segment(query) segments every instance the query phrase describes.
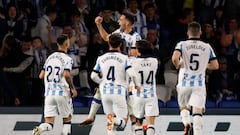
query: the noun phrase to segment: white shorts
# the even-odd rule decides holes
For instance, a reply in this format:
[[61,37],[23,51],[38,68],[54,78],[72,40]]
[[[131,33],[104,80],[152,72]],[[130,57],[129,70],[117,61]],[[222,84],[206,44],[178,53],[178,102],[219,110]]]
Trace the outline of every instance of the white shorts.
[[104,113],[107,114],[113,114],[117,116],[115,117],[126,118],[127,118],[127,106],[126,99],[125,95],[109,94],[104,94],[100,96],[102,97],[102,102]]
[[135,116],[135,117],[139,118],[143,118],[145,116],[158,116],[159,114],[158,100],[157,97],[147,98],[143,98],[135,96],[134,97],[134,102],[133,113]]
[[193,87],[181,87],[177,86],[178,99],[178,103],[180,107],[188,107],[190,106],[199,108],[203,108],[203,109],[205,108],[206,100],[206,90],[205,86],[203,87],[197,87],[199,86]]
[[46,96],[45,98],[44,113],[44,117],[53,117],[59,115],[60,115],[64,118],[66,118],[73,114],[73,110],[72,99],[71,97],[63,96]]
[[128,115],[133,115],[133,108],[134,96],[132,95],[128,95],[127,98],[127,103]]

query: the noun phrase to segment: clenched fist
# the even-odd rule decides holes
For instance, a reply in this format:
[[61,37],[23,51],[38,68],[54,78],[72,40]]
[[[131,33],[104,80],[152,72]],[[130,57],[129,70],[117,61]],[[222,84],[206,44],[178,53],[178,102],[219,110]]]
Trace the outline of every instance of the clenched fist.
[[95,22],[97,26],[98,25],[102,23],[103,19],[102,17],[98,16],[95,18]]

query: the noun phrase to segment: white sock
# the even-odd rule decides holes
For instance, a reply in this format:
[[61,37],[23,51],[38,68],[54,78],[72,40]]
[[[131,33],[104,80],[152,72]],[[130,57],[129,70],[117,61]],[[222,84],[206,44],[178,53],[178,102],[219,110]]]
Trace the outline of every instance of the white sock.
[[124,129],[126,124],[125,120],[121,118],[114,118],[114,124],[118,126],[117,128],[121,128]]
[[63,122],[63,127],[61,135],[67,135],[71,134],[71,122],[65,122],[64,124]]
[[202,135],[202,129],[203,125],[202,116],[198,115],[194,115],[193,118],[193,125],[194,135]]
[[46,131],[51,131],[53,128],[53,124],[47,123],[42,123],[39,125],[39,129],[40,133],[42,133]]
[[180,115],[182,119],[183,124],[185,125],[190,124],[190,114],[189,110],[183,109],[182,111],[181,109]]
[[143,127],[141,126],[135,126],[135,135],[144,135]]
[[95,116],[97,112],[101,105],[101,97],[99,92],[96,92],[93,98],[90,109],[89,113],[88,118],[94,119]]
[[154,125],[148,125],[146,133],[146,135],[154,135],[155,133],[155,129]]

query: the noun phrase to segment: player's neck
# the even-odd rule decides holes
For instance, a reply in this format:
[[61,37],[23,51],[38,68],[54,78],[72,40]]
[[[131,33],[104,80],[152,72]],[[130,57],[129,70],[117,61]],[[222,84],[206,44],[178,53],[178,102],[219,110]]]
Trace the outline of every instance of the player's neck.
[[199,36],[189,36],[188,39],[199,39],[201,37]]
[[124,31],[124,33],[128,34],[133,30],[132,26],[130,26],[126,27],[126,29]]
[[66,53],[67,52],[67,48],[65,48],[59,47],[58,50],[61,51],[65,52]]
[[120,48],[118,47],[119,48],[114,48],[110,47],[109,50],[112,51],[116,51],[120,52]]

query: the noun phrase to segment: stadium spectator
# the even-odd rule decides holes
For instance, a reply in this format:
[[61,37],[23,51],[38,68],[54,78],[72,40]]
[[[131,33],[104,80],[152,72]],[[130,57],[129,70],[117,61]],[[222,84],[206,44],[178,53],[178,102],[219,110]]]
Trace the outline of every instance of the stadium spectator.
[[[26,105],[30,102],[28,102],[30,94],[30,91],[27,80],[29,78],[30,74],[30,66],[32,63],[33,59],[34,58],[25,52],[26,51],[24,47],[28,46],[28,40],[23,41],[20,43],[21,45],[18,44],[14,38],[15,37],[9,36],[4,40],[6,40],[5,43],[6,43],[4,48],[8,50],[2,51],[4,52],[2,56],[4,56],[2,60],[3,65],[2,63],[3,68],[2,69],[3,71],[6,75],[9,80],[11,86],[16,88],[14,88],[16,94],[15,97],[15,101],[17,96],[19,100],[14,102],[17,105],[21,104],[20,103],[20,101],[22,105]],[[14,41],[9,41],[9,40],[13,40]]]
[[39,76],[40,72],[47,57],[50,53],[49,51],[43,43],[41,38],[38,36],[32,38],[32,44],[33,54],[34,58],[32,66],[32,77],[31,98],[31,105],[38,106],[42,105],[43,104],[43,100],[44,86],[42,80],[40,80],[38,76]]
[[221,56],[218,58],[219,64],[219,70],[215,71],[212,72],[209,77],[209,86],[208,90],[210,98],[214,99],[217,103],[218,103],[223,100],[236,100],[237,98],[236,94],[232,91],[236,91],[234,89],[234,81],[233,83],[234,77],[234,72],[228,68],[228,62],[226,57],[225,56]]
[[0,23],[0,30],[1,28],[0,37],[0,43],[2,43],[2,40],[3,42],[5,36],[8,35],[13,35],[15,38],[20,39],[23,35],[23,24],[22,20],[18,20],[19,15],[17,6],[15,4],[11,3],[9,3],[6,10],[7,12],[5,16],[5,19],[1,20]]
[[144,13],[139,9],[137,0],[127,0],[127,8],[128,6],[127,12],[132,15],[134,16],[134,30],[138,32],[142,37],[143,38],[145,38],[147,33],[147,30],[146,25],[147,25],[146,21],[146,17]]
[[45,44],[48,48],[52,48],[51,47],[53,41],[53,37],[52,36],[54,31],[53,30],[52,22],[56,19],[57,13],[56,9],[52,7],[48,7],[47,9],[46,7],[46,11],[44,15],[40,18],[38,20],[36,27],[32,29],[32,34],[31,32],[32,37],[36,36],[40,36],[43,42],[43,44]]

